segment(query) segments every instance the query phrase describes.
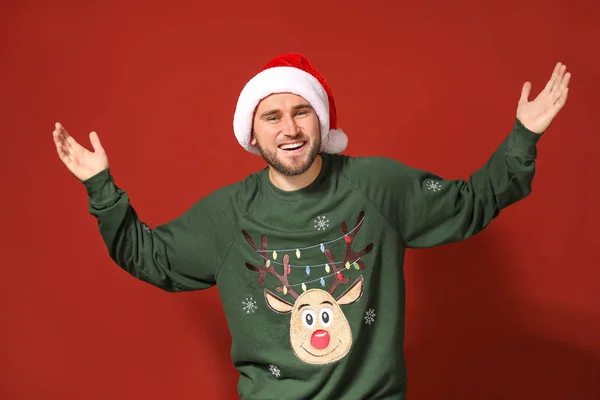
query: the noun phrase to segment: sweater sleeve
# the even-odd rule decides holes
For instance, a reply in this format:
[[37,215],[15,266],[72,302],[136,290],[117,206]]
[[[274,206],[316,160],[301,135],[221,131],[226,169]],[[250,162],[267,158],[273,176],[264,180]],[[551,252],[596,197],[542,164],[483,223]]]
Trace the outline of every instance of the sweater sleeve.
[[[89,213],[97,219],[99,231],[110,256],[117,265],[134,277],[169,292],[177,292],[210,288],[216,284],[216,274],[225,252],[228,233],[225,227],[219,232],[209,232],[216,224],[215,211],[211,206],[215,201],[211,198],[203,199],[182,215],[174,220],[153,229],[141,220],[132,206],[127,193],[116,185],[108,168],[83,182],[88,193]],[[200,235],[204,241],[200,249]],[[221,243],[211,243],[219,239]],[[219,221],[223,226],[223,218]]]
[[517,119],[512,130],[483,166],[477,170],[466,180],[460,179],[452,180],[444,179],[429,172],[403,166],[404,171],[400,175],[402,184],[395,187],[399,190],[396,195],[400,202],[399,219],[399,231],[407,247],[418,248],[430,247],[467,239],[481,231],[505,208],[530,195],[535,171],[536,145],[541,135],[530,131]]

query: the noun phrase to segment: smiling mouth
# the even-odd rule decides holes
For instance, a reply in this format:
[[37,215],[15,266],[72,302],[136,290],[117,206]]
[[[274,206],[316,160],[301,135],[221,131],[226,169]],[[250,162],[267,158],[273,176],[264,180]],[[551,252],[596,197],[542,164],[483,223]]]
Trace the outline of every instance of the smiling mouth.
[[332,353],[338,348],[341,343],[341,340],[338,340],[338,344],[329,352],[325,354],[321,355],[319,355],[312,353],[308,350],[302,345],[300,347],[306,351],[306,352],[315,357],[323,357],[327,356]]
[[297,150],[303,147],[306,143],[305,141],[301,141],[303,142],[298,142],[283,144],[277,147],[280,149],[286,151],[290,151]]

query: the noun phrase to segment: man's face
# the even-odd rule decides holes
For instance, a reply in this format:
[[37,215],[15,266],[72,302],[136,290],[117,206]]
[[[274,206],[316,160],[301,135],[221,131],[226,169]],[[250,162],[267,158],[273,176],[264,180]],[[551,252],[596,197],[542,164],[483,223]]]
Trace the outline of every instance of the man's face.
[[253,133],[251,144],[256,145],[265,161],[277,171],[288,176],[298,175],[307,171],[313,163],[319,152],[321,141],[319,120],[317,114],[306,100],[294,94],[282,93],[268,96],[258,104],[253,121]]

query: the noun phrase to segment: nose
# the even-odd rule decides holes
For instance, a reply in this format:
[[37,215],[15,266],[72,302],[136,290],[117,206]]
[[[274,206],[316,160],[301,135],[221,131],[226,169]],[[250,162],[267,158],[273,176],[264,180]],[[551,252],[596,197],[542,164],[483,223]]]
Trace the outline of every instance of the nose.
[[322,350],[326,348],[329,344],[331,339],[330,335],[327,331],[323,330],[317,330],[312,334],[310,342],[313,347],[317,349]]
[[294,118],[290,116],[289,116],[287,117],[286,118],[286,132],[285,132],[287,136],[293,137],[299,134],[300,132],[299,126]]

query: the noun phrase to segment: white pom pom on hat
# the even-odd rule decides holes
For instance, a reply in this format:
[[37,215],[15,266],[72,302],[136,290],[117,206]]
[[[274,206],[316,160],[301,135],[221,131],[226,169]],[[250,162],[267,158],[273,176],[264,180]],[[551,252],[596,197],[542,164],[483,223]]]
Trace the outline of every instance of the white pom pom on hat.
[[257,148],[251,144],[251,140],[254,112],[259,102],[266,97],[275,93],[292,93],[302,97],[311,104],[319,119],[321,131],[321,152],[328,153],[341,153],[348,146],[348,139],[345,133],[337,127],[337,119],[335,103],[330,87],[321,75],[304,55],[297,53],[286,53],[271,59],[245,86],[241,92],[235,110],[233,123],[234,133],[241,146],[251,153],[260,154]]

